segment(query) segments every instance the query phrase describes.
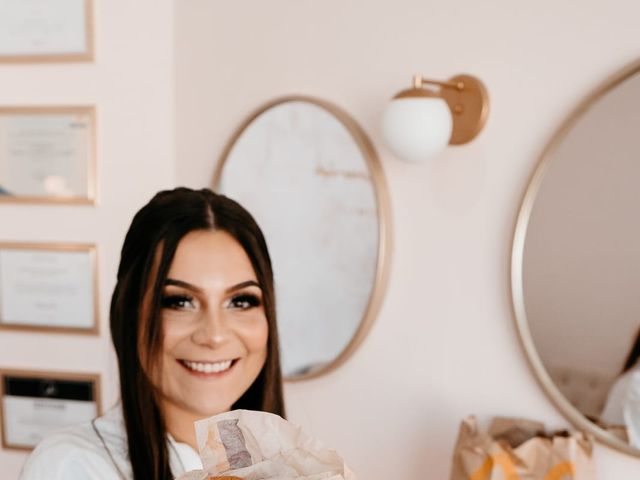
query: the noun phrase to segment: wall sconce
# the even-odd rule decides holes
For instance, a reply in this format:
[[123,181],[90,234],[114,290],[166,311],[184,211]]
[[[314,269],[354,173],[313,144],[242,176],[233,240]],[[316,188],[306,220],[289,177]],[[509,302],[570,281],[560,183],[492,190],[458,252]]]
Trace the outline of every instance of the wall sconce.
[[[447,144],[458,145],[467,143],[475,138],[482,129],[487,119],[489,107],[489,98],[487,90],[480,80],[472,76],[463,74],[456,76],[445,82],[424,79],[419,75],[414,76],[413,87],[402,91],[394,96],[385,111],[383,119],[383,135],[385,143],[395,155],[403,159],[414,162],[423,161],[444,148]],[[439,91],[425,88],[426,84],[440,87]]]

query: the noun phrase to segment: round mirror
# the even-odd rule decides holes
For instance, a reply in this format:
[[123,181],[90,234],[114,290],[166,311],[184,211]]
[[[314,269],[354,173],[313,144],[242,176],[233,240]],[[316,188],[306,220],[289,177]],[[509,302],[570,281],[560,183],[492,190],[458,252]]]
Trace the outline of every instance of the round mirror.
[[560,128],[546,149],[527,189],[516,226],[512,262],[512,283],[515,315],[522,342],[538,380],[553,401],[576,427],[591,432],[600,440],[623,451],[640,455],[640,339],[640,227],[638,212],[640,198],[640,61],[611,78],[586,99]]
[[217,166],[213,184],[216,190],[236,200],[252,212],[264,232],[272,258],[276,286],[278,322],[283,373],[287,380],[307,378],[326,372],[344,362],[363,339],[376,313],[381,300],[389,257],[389,206],[382,170],[370,141],[354,121],[338,108],[326,102],[306,97],[286,97],[266,104],[247,119],[228,144]]

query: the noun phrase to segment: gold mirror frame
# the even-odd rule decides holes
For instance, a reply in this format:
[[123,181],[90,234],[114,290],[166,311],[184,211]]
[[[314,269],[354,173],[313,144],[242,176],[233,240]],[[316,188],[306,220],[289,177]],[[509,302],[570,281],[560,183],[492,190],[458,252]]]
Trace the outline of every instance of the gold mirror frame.
[[536,350],[528,323],[524,302],[523,275],[522,267],[524,255],[524,246],[530,217],[536,197],[557,148],[580,119],[595,103],[616,87],[640,72],[640,59],[610,77],[602,83],[583,100],[563,122],[546,146],[530,179],[521,204],[515,227],[511,261],[511,288],[513,313],[521,345],[537,381],[552,402],[569,421],[578,429],[593,434],[596,439],[622,452],[640,457],[640,450],[632,447],[619,438],[589,420],[575,407],[569,402],[556,386],[546,370]]
[[378,156],[372,143],[367,135],[353,118],[343,110],[329,102],[312,97],[300,95],[280,97],[266,103],[249,115],[235,131],[225,146],[218,160],[212,182],[212,188],[217,191],[225,163],[235,143],[249,126],[261,115],[273,107],[290,102],[306,102],[317,106],[328,112],[346,128],[358,146],[370,172],[375,196],[378,218],[378,247],[375,276],[368,303],[358,327],[350,341],[332,362],[300,375],[285,377],[285,381],[296,382],[315,378],[333,371],[345,363],[354,353],[366,337],[381,306],[388,281],[392,247],[391,228],[391,212],[389,195],[383,171]]

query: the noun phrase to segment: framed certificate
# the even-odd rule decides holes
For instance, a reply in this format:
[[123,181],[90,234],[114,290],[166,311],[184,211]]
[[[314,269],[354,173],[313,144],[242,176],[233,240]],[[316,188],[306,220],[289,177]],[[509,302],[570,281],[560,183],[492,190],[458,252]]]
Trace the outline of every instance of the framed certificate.
[[0,62],[56,62],[93,61],[93,53],[92,0],[0,0]]
[[45,435],[54,430],[68,426],[89,421],[101,414],[100,401],[100,375],[34,371],[0,370],[0,417],[2,421],[2,447],[9,449],[31,450]]
[[18,202],[95,204],[96,194],[95,113],[94,107],[0,107],[0,202]]
[[22,244],[0,243],[0,329],[10,329],[98,334],[98,322],[96,249],[94,245],[74,244],[67,245],[53,244]]

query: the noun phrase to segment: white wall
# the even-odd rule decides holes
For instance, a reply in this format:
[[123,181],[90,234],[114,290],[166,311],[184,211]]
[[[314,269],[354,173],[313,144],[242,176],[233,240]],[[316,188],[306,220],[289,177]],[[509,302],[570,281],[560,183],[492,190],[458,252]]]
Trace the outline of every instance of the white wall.
[[[96,36],[96,58],[94,63],[78,64],[0,65],[0,105],[45,105],[90,104],[96,106],[98,134],[99,205],[95,207],[24,205],[20,206],[0,204],[0,240],[31,241],[90,242],[98,244],[101,326],[102,333],[99,337],[22,333],[0,331],[0,368],[19,368],[95,372],[102,374],[103,407],[108,407],[116,398],[117,371],[108,333],[108,306],[115,279],[120,250],[126,229],[135,211],[158,190],[173,186],[175,174],[175,137],[173,49],[173,4],[171,0],[109,1],[95,0]],[[0,450],[0,478],[10,480],[16,478],[26,455],[21,452]]]
[[[515,217],[528,178],[544,145],[569,110],[601,80],[639,55],[637,23],[640,6],[633,2],[562,1],[514,2],[506,0],[442,2],[415,0],[387,2],[324,0],[272,0],[268,2],[213,2],[209,0],[181,0],[177,5],[177,183],[198,186],[211,177],[218,155],[237,125],[258,105],[276,96],[297,93],[315,95],[340,105],[359,121],[380,151],[393,202],[395,249],[389,289],[380,316],[361,349],[343,368],[325,378],[286,387],[290,417],[342,452],[364,479],[403,478],[447,479],[452,448],[459,420],[473,411],[484,418],[496,414],[519,415],[544,420],[554,427],[567,425],[536,384],[518,344],[510,307],[508,264]],[[394,159],[381,143],[379,121],[387,99],[410,83],[412,73],[443,79],[463,71],[485,80],[492,97],[492,112],[485,132],[470,146],[450,149],[426,165],[409,165]],[[599,445],[596,454],[602,479],[634,478],[640,474],[640,462]]]
[[[200,187],[208,182],[225,140],[249,111],[276,95],[299,92],[323,97],[345,108],[362,124],[380,150],[393,202],[395,248],[390,285],[382,311],[369,337],[352,360],[327,378],[287,386],[290,417],[341,451],[364,480],[388,478],[447,478],[452,447],[459,420],[467,413],[520,415],[545,420],[553,427],[566,425],[534,381],[521,352],[511,318],[508,269],[511,234],[520,198],[540,150],[568,110],[606,75],[639,55],[636,24],[640,8],[633,2],[564,1],[512,2],[507,0],[443,2],[400,0],[394,2],[279,0],[252,3],[187,0],[176,2],[177,131],[174,127],[173,3],[168,0],[97,1],[97,58],[94,65],[0,66],[0,104],[96,102],[100,135],[101,207],[0,207],[0,238],[10,240],[70,240],[100,243],[102,334],[99,339],[0,333],[0,367],[100,370],[104,375],[115,376],[107,332],[107,308],[122,237],[132,214],[154,191],[174,183]],[[387,98],[410,83],[411,74],[419,72],[440,79],[459,72],[474,73],[487,83],[493,100],[489,124],[477,141],[466,147],[448,150],[431,163],[418,166],[401,163],[389,155],[380,142],[379,118]],[[596,451],[601,479],[632,478],[640,474],[640,463],[600,445]],[[0,450],[1,478],[15,478],[25,455]],[[113,379],[108,380],[105,403],[115,398]],[[174,163],[174,139],[178,148],[178,161]]]

